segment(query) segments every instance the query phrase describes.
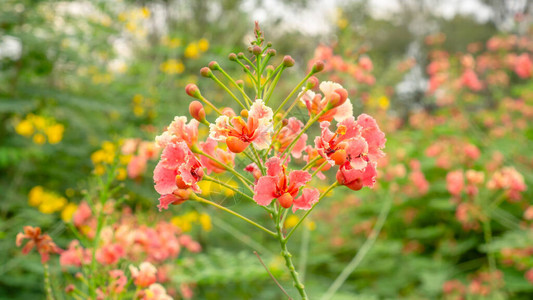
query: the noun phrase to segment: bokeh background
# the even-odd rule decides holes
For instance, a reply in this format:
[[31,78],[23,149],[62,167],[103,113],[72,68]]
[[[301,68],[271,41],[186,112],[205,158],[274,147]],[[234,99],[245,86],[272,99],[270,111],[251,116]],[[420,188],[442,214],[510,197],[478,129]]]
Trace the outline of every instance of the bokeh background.
[[[251,251],[257,250],[275,275],[287,288],[291,286],[274,241],[220,212],[193,205],[183,205],[159,214],[151,173],[156,161],[149,160],[145,169],[136,173],[128,169],[132,154],[117,154],[128,139],[152,141],[176,115],[188,115],[189,98],[183,90],[187,83],[197,83],[205,96],[218,104],[229,101],[220,88],[199,75],[199,69],[216,59],[233,77],[245,79],[240,67],[227,59],[229,52],[246,52],[256,19],[277,51],[276,64],[285,55],[292,55],[297,65],[285,72],[274,100],[280,102],[303,77],[312,61],[325,60],[327,68],[318,79],[339,81],[349,91],[356,115],[363,112],[373,115],[387,135],[386,158],[379,165],[378,187],[357,192],[338,190],[313,216],[291,246],[312,298],[320,297],[369,237],[384,206],[388,216],[371,249],[333,299],[479,299],[529,299],[533,298],[533,235],[532,222],[533,142],[532,21],[533,5],[530,1],[446,1],[430,0],[364,1],[272,0],[118,1],[68,1],[2,0],[0,10],[0,299],[43,299],[42,270],[37,253],[25,257],[15,245],[15,236],[25,225],[40,226],[64,249],[73,238],[69,223],[97,177],[105,172],[105,165],[118,161],[117,181],[127,199],[120,205],[130,207],[138,218],[150,222],[166,219],[199,242],[202,249],[199,253],[186,253],[166,262],[174,267],[167,285],[189,284],[195,299],[284,299]],[[257,208],[216,186],[205,186],[206,197],[268,222]],[[62,291],[64,270],[51,265],[57,290]],[[306,119],[305,107],[298,107],[297,114]],[[287,219],[288,227],[296,223],[299,215]],[[465,188],[455,192],[460,180]],[[178,291],[176,298],[187,296]]]

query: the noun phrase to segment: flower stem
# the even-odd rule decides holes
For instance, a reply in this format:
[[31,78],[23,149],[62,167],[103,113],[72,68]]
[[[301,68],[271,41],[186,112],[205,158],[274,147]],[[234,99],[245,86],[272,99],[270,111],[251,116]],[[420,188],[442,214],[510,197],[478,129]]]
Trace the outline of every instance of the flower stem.
[[242,95],[245,100],[248,106],[252,104],[252,102],[251,100],[245,92],[235,81],[229,74],[227,74],[220,66],[216,69],[219,71],[237,88]]
[[244,193],[238,189],[228,184],[207,175],[204,175],[203,179],[209,181],[216,183],[239,194],[243,196],[248,199],[253,201],[253,198],[250,196]]
[[279,222],[277,215],[275,219],[276,223],[277,236],[281,247],[281,253],[285,260],[286,265],[292,277],[295,288],[297,289],[302,299],[305,300],[309,299],[306,293],[305,288],[299,277],[294,265],[292,261],[292,255],[288,250],[287,243],[287,239],[283,237],[282,229],[280,220]]
[[302,85],[311,77],[313,73],[311,72],[307,74],[302,80],[290,93],[283,101],[279,106],[275,112],[274,115],[276,115],[283,107],[286,103],[294,94],[297,90],[299,90]]
[[372,231],[365,242],[354,257],[328,289],[326,293],[322,296],[322,300],[330,299],[342,285],[348,277],[357,267],[364,258],[375,242],[386,220],[392,204],[392,197],[389,196],[389,198],[382,208]]
[[247,107],[230,91],[228,87],[224,84],[212,73],[209,74],[211,74],[210,78],[213,80],[223,89],[244,109],[247,109]]
[[194,200],[203,203],[208,204],[217,208],[225,211],[249,223],[275,237],[279,236],[274,232],[251,220],[229,209],[225,207],[208,200],[198,196],[199,195],[193,194],[192,195],[189,199]]
[[54,300],[52,288],[51,289],[50,275],[48,263],[44,263],[43,265],[44,269],[44,279],[46,298],[48,300]]
[[316,116],[309,120],[305,126],[300,132],[292,141],[286,149],[285,147],[285,149],[280,156],[281,157],[283,157],[284,154],[291,151],[293,147],[305,131],[307,131],[311,126],[313,124],[324,114],[326,113],[326,110],[324,110],[317,114]]
[[304,215],[299,221],[293,228],[285,237],[284,240],[287,241],[294,232],[306,218],[321,200],[324,197],[332,190],[336,187],[338,186],[338,182],[335,182],[327,188],[321,195],[318,200]]

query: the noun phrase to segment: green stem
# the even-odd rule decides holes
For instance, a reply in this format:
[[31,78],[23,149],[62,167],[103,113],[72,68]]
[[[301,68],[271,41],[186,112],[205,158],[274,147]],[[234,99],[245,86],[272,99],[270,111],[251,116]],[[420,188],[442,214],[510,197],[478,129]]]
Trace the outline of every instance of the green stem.
[[223,84],[213,73],[209,73],[211,74],[210,78],[213,80],[229,94],[243,109],[247,109],[247,108],[232,92],[227,88],[225,84]]
[[[267,93],[267,95],[265,98],[265,106],[269,102],[273,92],[278,82],[283,71],[286,68],[283,64],[279,71],[275,76],[274,80],[273,81],[269,86]],[[266,82],[265,83],[266,85]],[[275,117],[275,114],[274,115]]]
[[208,176],[209,175],[204,175],[203,179],[209,181],[216,183],[241,195],[250,200],[254,201],[252,197],[244,193],[237,188],[234,187],[228,184],[218,180],[215,178]]
[[278,216],[275,217],[276,223],[277,236],[281,247],[281,253],[285,260],[286,265],[292,277],[295,288],[297,289],[302,299],[305,300],[309,299],[304,288],[304,286],[300,279],[292,261],[292,255],[288,250],[287,243],[287,239],[283,237],[281,225],[278,220]]
[[293,228],[285,237],[285,241],[287,241],[294,232],[306,218],[308,216],[321,200],[324,197],[333,189],[339,185],[337,184],[339,183],[335,182],[327,188],[321,195],[318,200],[304,215]]
[[251,147],[254,154],[257,160],[258,166],[261,170],[262,174],[265,175],[266,173],[265,169],[262,162],[259,154],[253,145]]
[[248,105],[251,105],[252,103],[251,99],[248,96],[242,88],[236,83],[232,77],[227,74],[220,66],[216,69],[219,71],[237,88],[242,95]]
[[386,220],[391,207],[392,201],[392,197],[388,197],[387,202],[383,206],[380,213],[375,225],[372,231],[363,245],[347,266],[344,269],[322,297],[321,299],[324,300],[329,299],[333,296],[346,280],[350,274],[354,271],[364,258],[375,242]]
[[316,116],[309,120],[305,126],[300,132],[292,141],[286,149],[281,153],[280,157],[283,157],[284,154],[291,151],[293,146],[294,146],[302,135],[324,114],[326,113],[326,110],[324,110],[317,114]]
[[303,171],[304,169],[304,171],[309,169],[313,167],[316,162],[322,158],[320,155],[316,157],[307,163],[302,169]]
[[239,173],[237,172],[231,167],[225,164],[214,157],[202,151],[198,148],[197,147],[193,147],[190,149],[194,152],[204,156],[223,167],[226,170],[234,175],[253,193],[255,191],[249,186],[254,184],[253,183],[248,179]]
[[304,95],[308,90],[309,89],[304,89],[296,98],[295,100],[287,110],[281,118],[280,120],[282,120],[286,118],[290,112],[299,101],[303,94]]
[[326,159],[321,165],[317,167],[317,169],[313,172],[312,177],[314,177],[317,173],[321,171],[324,166],[329,163]]
[[249,223],[275,237],[279,236],[274,232],[251,220],[229,209],[225,207],[208,200],[198,196],[199,195],[193,194],[192,195],[189,199],[194,200],[203,203],[208,204],[222,210],[227,212]]
[[305,281],[306,269],[309,246],[310,239],[311,233],[309,226],[304,226],[300,248],[300,253],[299,268],[298,270],[300,274],[302,281]]
[[46,298],[48,300],[54,300],[54,298],[50,280],[50,275],[48,263],[44,263],[43,265],[44,269],[44,279]]
[[212,108],[217,114],[222,115],[224,114],[220,111],[220,110],[204,97],[200,95],[198,99],[199,99]]
[[290,93],[283,101],[279,106],[275,112],[274,115],[276,115],[283,107],[289,99],[293,96],[295,92],[299,90],[304,83],[311,77],[313,73],[308,73],[302,80]]

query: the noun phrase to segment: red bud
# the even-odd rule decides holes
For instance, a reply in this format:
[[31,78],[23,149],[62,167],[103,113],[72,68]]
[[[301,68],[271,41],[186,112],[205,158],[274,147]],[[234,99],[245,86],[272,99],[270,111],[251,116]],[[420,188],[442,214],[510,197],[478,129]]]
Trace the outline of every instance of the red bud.
[[313,74],[316,73],[321,72],[324,68],[325,66],[323,61],[319,61],[315,62],[312,68],[312,72]]
[[289,67],[290,67],[294,66],[295,62],[293,58],[291,56],[287,55],[283,58],[283,62],[282,62],[284,66]]
[[200,72],[201,76],[206,77],[210,77],[212,76],[212,72],[210,68],[208,67],[205,67],[201,68]]
[[201,97],[201,95],[199,89],[196,85],[191,83],[192,84],[188,84],[185,89],[186,93],[190,96],[197,99]]
[[189,106],[189,111],[191,116],[195,119],[200,122],[202,122],[205,120],[206,114],[203,106],[201,102],[197,101],[192,101]]

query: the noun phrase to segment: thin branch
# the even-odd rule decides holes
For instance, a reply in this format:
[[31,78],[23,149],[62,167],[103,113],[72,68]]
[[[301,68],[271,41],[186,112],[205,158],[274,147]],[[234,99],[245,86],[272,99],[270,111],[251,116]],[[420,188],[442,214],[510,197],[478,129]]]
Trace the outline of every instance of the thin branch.
[[288,298],[289,300],[293,300],[292,299],[281,285],[276,279],[266,266],[257,252],[258,251],[253,251],[253,252],[257,257],[260,262],[263,266],[272,279],[280,289]]

